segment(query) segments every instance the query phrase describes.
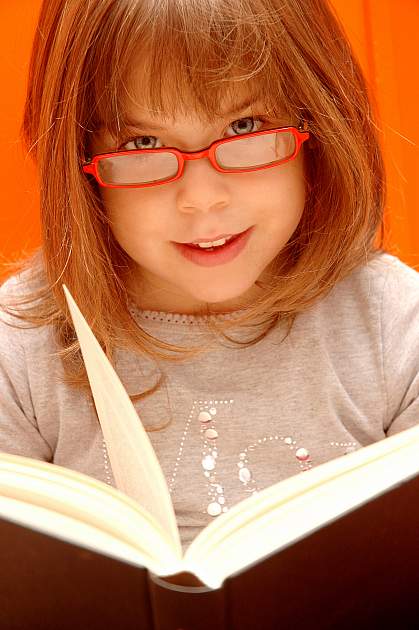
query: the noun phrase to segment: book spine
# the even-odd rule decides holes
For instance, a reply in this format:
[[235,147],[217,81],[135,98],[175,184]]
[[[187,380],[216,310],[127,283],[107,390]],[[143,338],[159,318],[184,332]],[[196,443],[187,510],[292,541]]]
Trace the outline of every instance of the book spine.
[[162,578],[149,572],[148,579],[150,599],[154,625],[154,630],[215,630],[227,630],[225,592],[224,588],[212,589],[204,585],[195,586],[200,583],[194,575],[184,573],[168,578]]

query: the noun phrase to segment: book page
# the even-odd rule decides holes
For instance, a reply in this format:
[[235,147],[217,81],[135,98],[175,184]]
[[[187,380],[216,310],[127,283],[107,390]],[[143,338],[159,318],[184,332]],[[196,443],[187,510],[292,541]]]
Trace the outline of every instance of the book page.
[[185,569],[196,574],[201,580],[213,588],[218,588],[226,577],[288,545],[348,511],[419,473],[419,425],[395,435],[320,465],[310,470],[284,480],[238,503],[203,530],[190,545],[185,554]]
[[79,341],[97,411],[107,447],[112,469],[118,489],[134,499],[155,518],[158,523],[164,528],[176,554],[181,558],[182,551],[179,532],[169,490],[163,473],[148,436],[128,395],[110,363],[84,318],[67,288],[63,285],[64,290]]
[[15,455],[0,454],[0,516],[64,540],[70,541],[89,548],[137,563],[161,574],[168,574],[181,570],[182,566],[168,539],[167,534],[151,515],[132,499],[115,489],[87,475],[56,465]]

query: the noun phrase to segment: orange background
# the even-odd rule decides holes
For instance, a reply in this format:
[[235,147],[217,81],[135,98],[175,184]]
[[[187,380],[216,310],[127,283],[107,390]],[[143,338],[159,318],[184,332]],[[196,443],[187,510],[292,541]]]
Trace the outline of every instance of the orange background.
[[[419,79],[417,70],[419,7],[418,0],[332,0],[358,56],[378,105],[389,183],[386,221],[388,249],[408,264],[419,268],[419,125],[417,110],[419,99]],[[38,197],[34,167],[25,156],[19,140],[19,131],[24,100],[28,61],[40,0],[19,0],[19,2],[0,2],[0,83],[2,87],[2,100],[0,126],[0,171],[1,175],[0,198],[0,275],[7,273],[4,263],[32,251],[39,243]]]

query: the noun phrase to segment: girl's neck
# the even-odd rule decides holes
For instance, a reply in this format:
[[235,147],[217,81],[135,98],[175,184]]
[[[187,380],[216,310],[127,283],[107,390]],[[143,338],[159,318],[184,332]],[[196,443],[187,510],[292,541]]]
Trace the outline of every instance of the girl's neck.
[[[175,287],[166,287],[155,284],[152,279],[147,279],[147,283],[142,279],[135,278],[132,273],[126,283],[130,302],[140,311],[145,312],[199,316],[206,313],[207,307],[206,302],[201,303]],[[255,301],[261,294],[261,289],[254,285],[244,294],[218,303],[209,303],[210,312],[215,315],[233,313],[245,309]]]

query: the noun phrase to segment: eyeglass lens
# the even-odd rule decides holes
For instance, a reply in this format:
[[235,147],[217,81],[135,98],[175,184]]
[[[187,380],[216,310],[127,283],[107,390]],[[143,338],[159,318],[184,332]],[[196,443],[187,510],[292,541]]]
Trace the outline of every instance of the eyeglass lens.
[[[218,146],[215,152],[215,158],[219,167],[232,172],[252,168],[267,166],[276,162],[280,162],[290,157],[295,153],[296,141],[292,132],[275,132],[275,133],[235,139],[234,141],[224,143]],[[100,159],[98,163],[98,171],[103,182],[112,185],[128,185],[143,184],[168,180],[176,176],[178,169],[178,160],[175,154],[163,151],[156,153],[147,153],[128,155],[117,155]]]

